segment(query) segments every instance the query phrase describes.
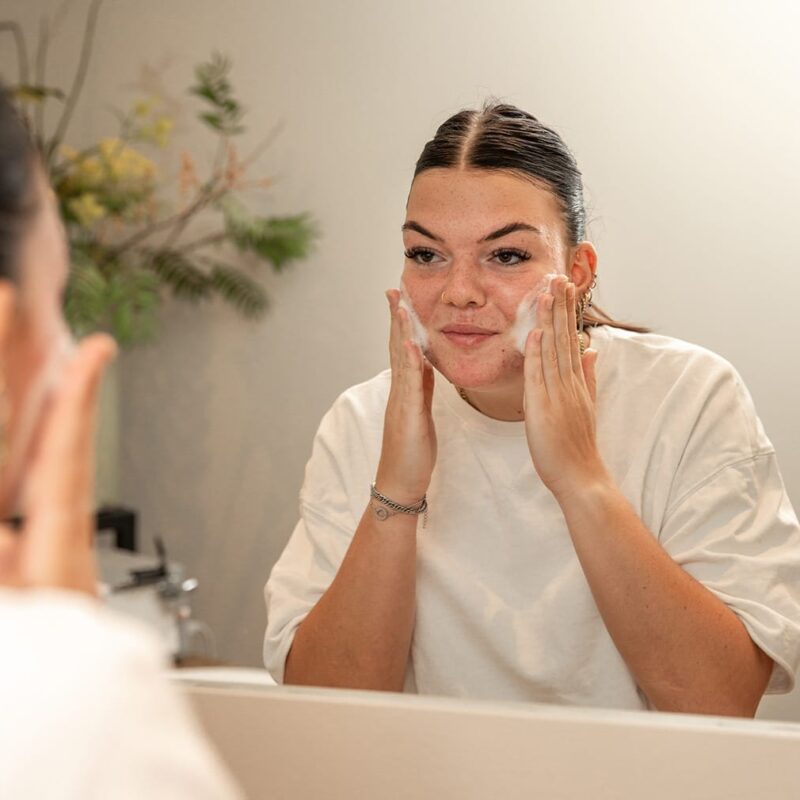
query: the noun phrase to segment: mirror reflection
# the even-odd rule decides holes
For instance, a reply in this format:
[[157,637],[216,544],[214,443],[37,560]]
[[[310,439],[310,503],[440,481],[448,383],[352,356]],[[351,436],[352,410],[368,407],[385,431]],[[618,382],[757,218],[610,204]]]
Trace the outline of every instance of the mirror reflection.
[[796,655],[793,633],[800,606],[790,575],[800,575],[800,529],[783,486],[774,452],[741,379],[728,362],[704,349],[615,320],[592,302],[600,272],[596,248],[587,240],[580,168],[556,131],[514,105],[490,104],[459,112],[443,122],[418,159],[402,227],[406,249],[401,291],[388,291],[390,370],[342,393],[319,427],[300,498],[301,518],[266,587],[268,619],[264,662],[278,681],[505,700],[752,716],[764,691],[781,692],[792,686]]
[[[792,3],[734,11],[716,0],[679,10],[616,0],[601,12],[588,3],[544,4],[508,0],[484,9],[425,3],[280,6],[239,0],[226,10],[204,0],[148,9],[100,0],[8,0],[0,22],[3,107],[0,232],[0,422],[3,432],[0,497],[6,529],[0,575],[13,605],[46,589],[100,596],[101,608],[144,624],[187,681],[195,667],[223,682],[371,690],[459,701],[717,715],[800,721],[795,675],[800,661],[800,529],[793,506],[800,484],[795,418],[800,382],[793,367],[791,302],[800,285],[787,244],[795,223],[800,60],[790,36],[800,19]],[[63,514],[47,503],[66,496],[75,526],[36,525]],[[43,571],[32,568],[61,540],[73,542]],[[99,437],[91,445],[94,403]]]

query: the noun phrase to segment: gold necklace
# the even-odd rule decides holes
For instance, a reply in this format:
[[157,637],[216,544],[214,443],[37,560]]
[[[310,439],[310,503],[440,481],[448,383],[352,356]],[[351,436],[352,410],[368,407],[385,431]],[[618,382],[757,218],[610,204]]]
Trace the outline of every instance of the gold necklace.
[[480,410],[470,400],[466,394],[465,388],[460,387],[456,387],[459,395],[467,404],[476,410]]

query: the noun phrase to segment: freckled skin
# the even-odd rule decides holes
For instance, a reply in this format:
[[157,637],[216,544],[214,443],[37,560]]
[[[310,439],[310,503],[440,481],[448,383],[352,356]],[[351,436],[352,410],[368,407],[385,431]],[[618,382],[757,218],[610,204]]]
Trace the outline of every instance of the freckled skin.
[[[441,240],[436,241],[414,230],[404,230],[405,249],[423,248],[432,252],[432,264],[406,258],[402,279],[416,312],[429,334],[428,360],[451,382],[464,388],[497,390],[521,395],[523,357],[514,347],[509,336],[521,301],[551,273],[567,274],[579,289],[591,280],[590,258],[594,258],[594,250],[587,242],[571,248],[566,239],[565,226],[558,201],[550,191],[512,173],[456,168],[426,170],[415,179],[408,198],[406,221],[414,221]],[[458,347],[441,332],[445,326],[454,323],[476,325],[500,333],[474,348]],[[485,236],[514,222],[525,222],[540,231],[516,231],[494,241],[481,241]],[[510,248],[530,254],[530,259],[508,266],[497,259],[497,251]]]

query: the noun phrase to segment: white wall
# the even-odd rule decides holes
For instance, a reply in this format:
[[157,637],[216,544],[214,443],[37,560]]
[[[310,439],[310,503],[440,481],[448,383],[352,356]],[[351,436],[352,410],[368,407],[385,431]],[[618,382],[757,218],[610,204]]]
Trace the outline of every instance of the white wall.
[[[728,357],[742,372],[779,454],[791,496],[800,504],[800,451],[795,427],[800,391],[793,320],[800,295],[800,272],[795,253],[800,177],[800,53],[795,42],[800,6],[790,0],[761,3],[686,0],[682,2],[497,0],[493,2],[291,2],[188,0],[108,0],[101,21],[101,33],[80,121],[94,136],[112,130],[104,106],[134,97],[133,83],[152,82],[153,72],[184,108],[180,146],[210,157],[209,138],[191,122],[191,101],[183,94],[194,64],[217,48],[234,56],[234,82],[250,110],[247,144],[279,120],[285,131],[260,163],[279,180],[262,204],[263,211],[312,210],[325,233],[313,258],[280,278],[266,277],[274,301],[271,313],[260,323],[245,323],[223,307],[204,311],[168,304],[159,344],[127,354],[122,363],[122,496],[142,513],[145,535],[164,533],[172,549],[201,580],[197,612],[215,627],[223,656],[239,662],[258,664],[264,618],[260,588],[292,529],[303,468],[318,419],[340,391],[384,368],[387,323],[383,289],[395,284],[403,260],[399,228],[414,161],[439,122],[456,110],[495,94],[530,110],[562,133],[583,167],[601,259],[598,302],[615,314],[710,347]],[[31,2],[4,0],[3,12],[31,15]]]

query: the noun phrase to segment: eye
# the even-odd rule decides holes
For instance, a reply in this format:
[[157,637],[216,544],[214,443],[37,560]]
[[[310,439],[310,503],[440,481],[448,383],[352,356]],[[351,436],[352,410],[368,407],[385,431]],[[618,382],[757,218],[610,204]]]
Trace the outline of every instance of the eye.
[[512,248],[503,248],[495,251],[491,253],[490,258],[496,261],[503,266],[514,266],[530,259],[532,255],[525,251]]
[[523,262],[529,260],[531,256],[528,252],[512,248],[504,248],[492,252],[490,258],[496,261],[503,266],[513,266]]
[[431,264],[441,259],[435,252],[427,248],[421,247],[413,247],[405,251],[405,257],[416,262],[416,263],[424,265]]

